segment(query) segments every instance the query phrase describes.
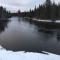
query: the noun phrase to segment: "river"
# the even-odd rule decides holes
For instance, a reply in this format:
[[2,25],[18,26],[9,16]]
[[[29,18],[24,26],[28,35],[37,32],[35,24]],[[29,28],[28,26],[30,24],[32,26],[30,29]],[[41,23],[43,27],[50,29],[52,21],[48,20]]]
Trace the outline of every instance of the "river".
[[19,51],[25,51],[32,52],[36,52],[40,53],[42,51],[51,52],[52,53],[59,54],[60,56],[60,29],[51,29],[51,32],[50,30],[48,31],[42,30],[42,28],[40,26],[29,21],[29,19],[25,19],[21,17],[14,17],[7,19],[10,21],[3,21],[1,22],[0,20],[0,45],[1,45],[8,50]]

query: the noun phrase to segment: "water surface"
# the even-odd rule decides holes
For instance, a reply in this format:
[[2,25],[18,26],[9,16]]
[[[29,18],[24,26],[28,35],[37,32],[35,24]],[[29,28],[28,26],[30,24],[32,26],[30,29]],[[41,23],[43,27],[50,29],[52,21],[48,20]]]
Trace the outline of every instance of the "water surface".
[[5,48],[9,50],[18,51],[23,51],[38,52],[44,51],[51,52],[56,54],[60,54],[60,30],[59,29],[55,29],[50,31],[51,30],[47,31],[43,30],[42,29],[40,26],[40,25],[35,24],[30,21],[27,19],[26,19],[19,17],[11,17],[13,18],[9,18],[9,21],[5,21],[1,22],[0,20],[0,45],[1,45]]

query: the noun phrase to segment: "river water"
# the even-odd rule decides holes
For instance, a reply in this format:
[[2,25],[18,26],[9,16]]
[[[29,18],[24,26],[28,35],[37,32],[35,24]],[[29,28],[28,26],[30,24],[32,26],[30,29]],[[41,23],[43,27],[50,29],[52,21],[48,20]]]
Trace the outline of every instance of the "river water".
[[19,17],[13,17],[8,19],[10,20],[8,21],[0,21],[0,45],[1,45],[8,50],[19,51],[25,51],[32,52],[36,52],[40,53],[41,51],[45,51],[57,54],[60,54],[60,30],[58,29],[56,29],[52,30],[52,28],[50,32],[50,30],[48,31],[43,30],[41,27],[36,24],[35,24],[31,22],[27,19],[26,19]]

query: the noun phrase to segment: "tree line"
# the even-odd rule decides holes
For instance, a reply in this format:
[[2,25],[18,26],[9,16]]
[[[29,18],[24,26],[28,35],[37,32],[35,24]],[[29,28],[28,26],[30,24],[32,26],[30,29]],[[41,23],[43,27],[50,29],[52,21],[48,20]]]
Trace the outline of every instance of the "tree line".
[[51,0],[46,0],[42,5],[38,5],[40,6],[38,7],[35,6],[34,10],[29,9],[31,10],[27,12],[24,12],[18,11],[18,13],[11,13],[6,10],[6,8],[0,7],[0,18],[4,18],[13,16],[17,16],[28,17],[32,18],[45,19],[52,19],[53,20],[60,19],[60,4],[55,4],[55,2],[52,3]]
[[20,14],[24,17],[36,18],[43,19],[50,19],[55,20],[56,19],[60,19],[60,4],[55,4],[55,2],[52,3],[51,0],[46,0],[44,4],[40,5],[38,5],[40,6],[36,8],[36,6],[34,10],[29,9],[31,10],[28,12],[23,12]]
[[10,13],[5,9],[7,8],[3,8],[1,5],[0,8],[0,18],[6,18],[10,17]]

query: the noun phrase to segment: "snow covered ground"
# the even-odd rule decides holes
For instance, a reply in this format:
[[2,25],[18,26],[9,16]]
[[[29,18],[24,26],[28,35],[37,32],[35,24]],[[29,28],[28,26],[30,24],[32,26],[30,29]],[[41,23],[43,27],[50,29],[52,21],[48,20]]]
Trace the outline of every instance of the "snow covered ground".
[[12,52],[14,51],[9,51],[0,46],[0,60],[60,60],[60,56],[58,55],[56,55],[51,53],[45,54],[39,53],[27,52],[25,53],[24,51]]
[[[33,18],[23,17],[25,18],[34,20],[40,22],[52,22],[52,20],[44,20]],[[60,20],[57,20],[54,22],[59,23],[60,23]]]

